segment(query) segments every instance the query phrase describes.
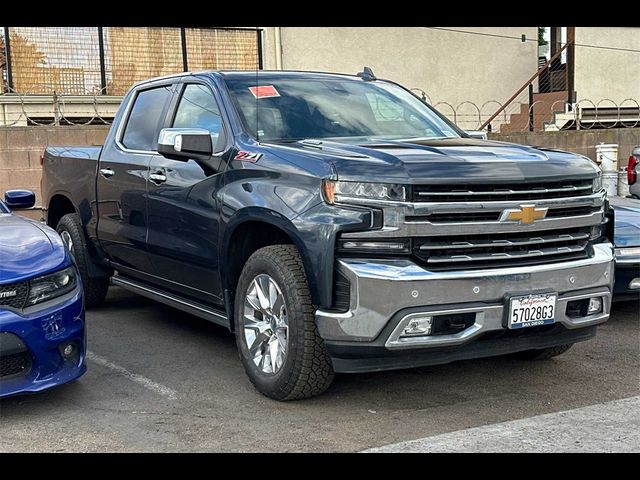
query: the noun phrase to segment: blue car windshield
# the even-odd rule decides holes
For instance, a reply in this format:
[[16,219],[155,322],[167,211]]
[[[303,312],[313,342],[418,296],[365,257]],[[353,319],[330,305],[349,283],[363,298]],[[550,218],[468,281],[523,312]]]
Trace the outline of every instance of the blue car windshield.
[[10,213],[9,209],[6,207],[2,201],[0,201],[0,213]]
[[357,79],[300,78],[296,79],[263,76],[256,85],[256,78],[229,78],[225,80],[250,134],[260,141],[294,141],[304,139],[354,139],[359,138],[373,140],[426,139],[460,137],[459,130],[405,89],[391,83],[380,81],[367,82]]

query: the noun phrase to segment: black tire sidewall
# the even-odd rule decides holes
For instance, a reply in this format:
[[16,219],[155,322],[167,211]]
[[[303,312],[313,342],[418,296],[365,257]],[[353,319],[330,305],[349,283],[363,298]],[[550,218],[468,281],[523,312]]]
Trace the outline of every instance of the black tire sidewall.
[[69,253],[73,259],[79,271],[83,285],[85,306],[90,308],[101,304],[106,296],[109,285],[109,278],[91,278],[89,275],[89,267],[86,263],[90,261],[89,253],[87,248],[81,223],[78,214],[67,214],[61,218],[56,227],[56,231],[60,234],[64,231],[68,232],[71,237],[73,244],[73,253]]
[[[86,285],[89,280],[88,276],[87,267],[85,263],[85,250],[84,239],[80,236],[78,231],[80,227],[72,214],[68,214],[63,216],[56,227],[57,233],[61,235],[63,232],[67,232],[71,237],[73,244],[73,252],[69,252],[69,254],[73,259],[79,270],[84,284]],[[64,248],[67,248],[66,243]]]

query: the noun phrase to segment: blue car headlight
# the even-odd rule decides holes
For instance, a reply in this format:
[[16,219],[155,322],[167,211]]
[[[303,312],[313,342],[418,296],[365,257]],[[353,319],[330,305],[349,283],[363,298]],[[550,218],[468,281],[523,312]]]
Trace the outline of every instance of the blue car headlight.
[[77,273],[75,267],[71,266],[60,271],[33,279],[29,283],[30,287],[26,305],[29,306],[44,302],[63,295],[74,290],[77,284]]

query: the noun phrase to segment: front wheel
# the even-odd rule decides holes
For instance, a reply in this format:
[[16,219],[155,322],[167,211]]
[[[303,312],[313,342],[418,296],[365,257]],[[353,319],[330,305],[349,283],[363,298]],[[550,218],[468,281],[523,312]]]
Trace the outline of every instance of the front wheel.
[[323,393],[331,384],[334,374],[330,359],[316,326],[314,316],[315,309],[312,303],[309,289],[299,252],[294,245],[276,245],[262,248],[254,253],[246,263],[238,281],[234,310],[236,339],[240,356],[246,372],[254,386],[264,395],[279,400],[291,400],[311,397]]

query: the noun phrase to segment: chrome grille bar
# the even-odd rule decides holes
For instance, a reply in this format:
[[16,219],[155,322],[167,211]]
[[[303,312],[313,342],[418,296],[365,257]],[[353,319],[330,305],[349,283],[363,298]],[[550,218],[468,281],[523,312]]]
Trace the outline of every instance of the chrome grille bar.
[[489,248],[496,247],[511,247],[531,245],[554,243],[565,241],[572,241],[587,240],[591,237],[589,233],[564,233],[553,235],[549,235],[530,237],[525,237],[510,239],[498,239],[486,242],[479,242],[471,240],[446,242],[431,242],[420,245],[419,249],[425,251],[449,249]]
[[567,254],[584,251],[587,245],[587,241],[574,245],[527,250],[520,251],[506,252],[486,253],[455,255],[442,255],[430,256],[427,260],[428,264],[458,263],[503,260],[516,260],[528,258]]

